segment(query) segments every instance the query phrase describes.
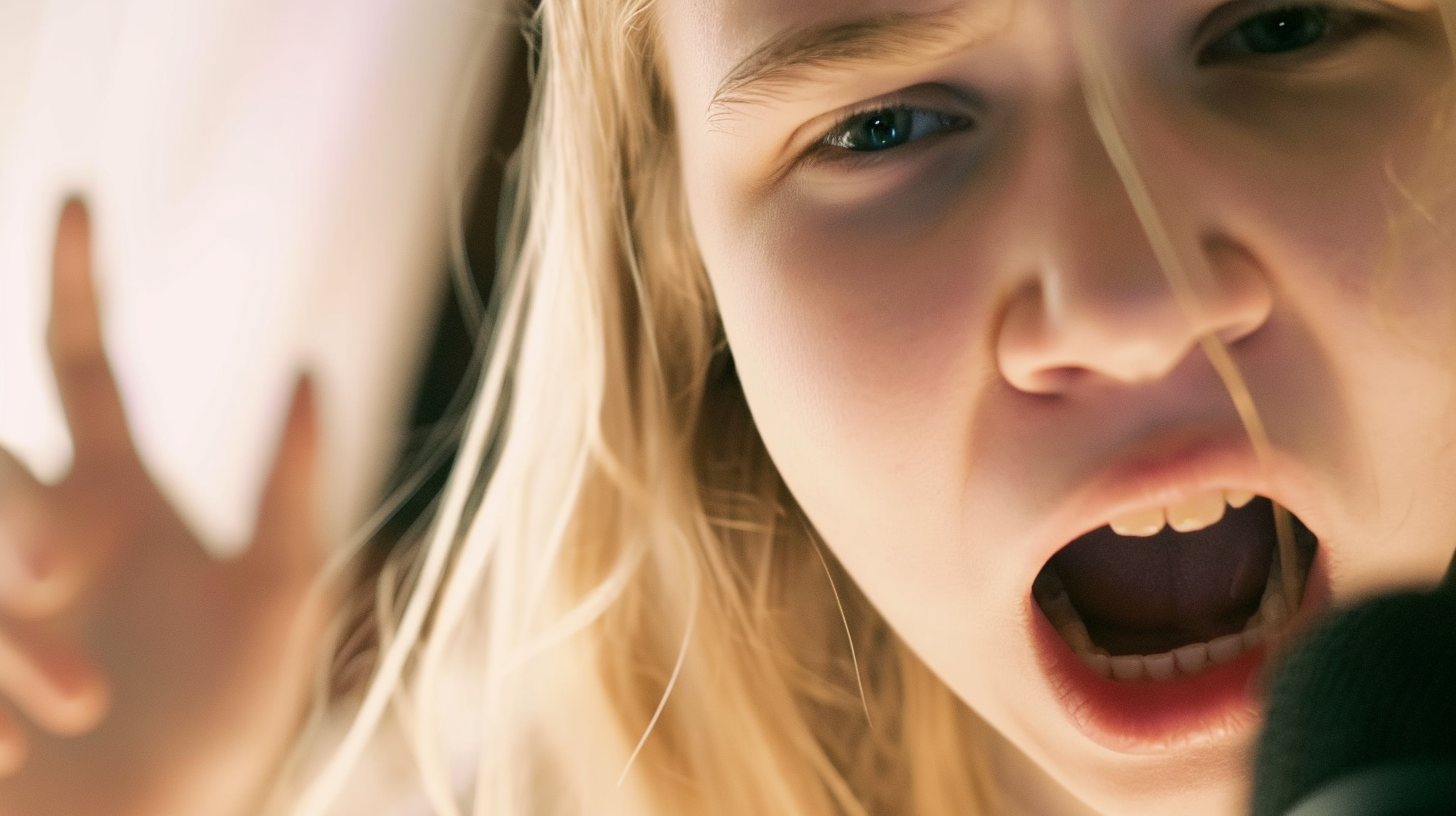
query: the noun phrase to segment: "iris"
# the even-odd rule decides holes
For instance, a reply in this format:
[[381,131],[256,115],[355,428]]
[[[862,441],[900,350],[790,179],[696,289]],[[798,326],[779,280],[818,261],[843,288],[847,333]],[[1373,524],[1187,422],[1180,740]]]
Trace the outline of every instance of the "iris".
[[824,137],[822,144],[831,147],[860,152],[884,151],[935,134],[969,127],[972,123],[965,118],[932,111],[901,106],[873,110],[853,116]]
[[1199,64],[1246,60],[1262,57],[1276,57],[1316,46],[1327,46],[1353,39],[1376,24],[1375,18],[1354,12],[1334,11],[1324,5],[1286,5],[1248,17],[1211,42],[1199,55]]
[[912,128],[911,115],[910,110],[903,108],[892,108],[863,115],[851,121],[844,130],[844,148],[864,151],[881,150],[901,145],[909,140]]
[[1229,36],[1240,41],[1244,52],[1258,54],[1273,54],[1291,51],[1309,46],[1321,40],[1328,32],[1330,25],[1329,15],[1326,9],[1315,7],[1292,7],[1269,12],[1250,19],[1233,30]]

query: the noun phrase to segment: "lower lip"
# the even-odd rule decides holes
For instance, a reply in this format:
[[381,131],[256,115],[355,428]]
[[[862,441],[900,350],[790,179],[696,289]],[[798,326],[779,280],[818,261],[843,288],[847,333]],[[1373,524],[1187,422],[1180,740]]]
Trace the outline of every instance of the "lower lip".
[[[1153,754],[1220,741],[1250,732],[1261,720],[1262,708],[1258,699],[1259,674],[1269,652],[1263,645],[1247,651],[1232,661],[1212,667],[1198,675],[1164,680],[1118,681],[1103,677],[1086,666],[1054,629],[1036,603],[1028,598],[1037,658],[1068,718],[1083,735],[1104,748],[1126,754]],[[1327,605],[1329,594],[1327,572],[1321,547],[1310,570],[1300,608],[1284,632],[1296,631]]]

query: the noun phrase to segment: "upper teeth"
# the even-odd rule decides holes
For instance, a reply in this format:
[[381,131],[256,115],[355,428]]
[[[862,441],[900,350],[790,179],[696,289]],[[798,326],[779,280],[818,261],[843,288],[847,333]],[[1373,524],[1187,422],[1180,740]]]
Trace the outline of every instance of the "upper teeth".
[[1243,490],[1215,490],[1199,494],[1173,505],[1145,508],[1124,513],[1110,519],[1109,525],[1117,535],[1144,537],[1154,535],[1161,531],[1165,524],[1180,532],[1188,532],[1205,528],[1221,520],[1226,506],[1241,508],[1254,498],[1254,492]]

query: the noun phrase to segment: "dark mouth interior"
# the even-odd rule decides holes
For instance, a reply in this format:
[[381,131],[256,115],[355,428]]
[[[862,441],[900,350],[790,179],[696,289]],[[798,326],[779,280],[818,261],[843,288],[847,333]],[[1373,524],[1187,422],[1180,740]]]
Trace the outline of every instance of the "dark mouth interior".
[[[1094,642],[1113,655],[1155,654],[1240,631],[1259,605],[1278,546],[1271,501],[1258,496],[1242,508],[1227,508],[1221,521],[1195,532],[1179,533],[1168,527],[1151,537],[1124,537],[1105,526],[1073,540],[1051,558],[1041,571],[1055,570]],[[1304,576],[1313,560],[1316,538],[1295,517],[1294,523],[1300,573]]]

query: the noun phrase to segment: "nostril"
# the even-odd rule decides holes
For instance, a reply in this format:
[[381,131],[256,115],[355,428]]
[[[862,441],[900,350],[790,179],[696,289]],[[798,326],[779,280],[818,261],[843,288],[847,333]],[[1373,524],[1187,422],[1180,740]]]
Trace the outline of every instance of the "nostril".
[[1214,334],[1226,345],[1235,343],[1254,333],[1267,322],[1273,308],[1273,294],[1263,265],[1244,244],[1224,235],[1206,237],[1202,242],[1213,289],[1202,298],[1207,320],[1202,332]]
[[1127,286],[1095,292],[1084,291],[1051,304],[1034,292],[1018,294],[1006,308],[997,338],[997,361],[1004,379],[1015,388],[1029,394],[1060,394],[1089,381],[1102,380],[1131,384],[1161,379],[1180,364],[1197,342],[1193,327],[1164,286],[1164,292],[1151,291],[1149,286],[1132,292]]
[[1080,384],[1093,375],[1088,370],[1074,366],[1059,366],[1032,371],[1017,380],[1007,379],[1017,390],[1028,394],[1042,396],[1054,396],[1068,393],[1078,388]]
[[1078,367],[1058,361],[1058,352],[1054,344],[1051,312],[1040,286],[1029,286],[1014,294],[1004,310],[997,334],[995,348],[998,367],[1004,379],[1019,391],[1035,394],[1053,394],[1071,386],[1078,377]]
[[1084,369],[1072,366],[1062,366],[1047,369],[1034,374],[1036,393],[1047,394],[1062,393],[1075,387],[1079,381],[1085,378],[1089,372]]
[[1228,346],[1256,333],[1268,320],[1273,308],[1272,291],[1263,265],[1241,244],[1225,239],[1204,242],[1206,264],[1192,283],[1195,306],[1190,310],[1175,296],[1170,282],[1155,265],[1113,274],[1066,265],[1044,269],[1031,283],[1010,295],[996,334],[997,363],[1006,382],[1022,392],[1041,395],[1060,394],[1082,383],[1102,379],[1127,385],[1163,379],[1195,351],[1203,337],[1212,335]]

